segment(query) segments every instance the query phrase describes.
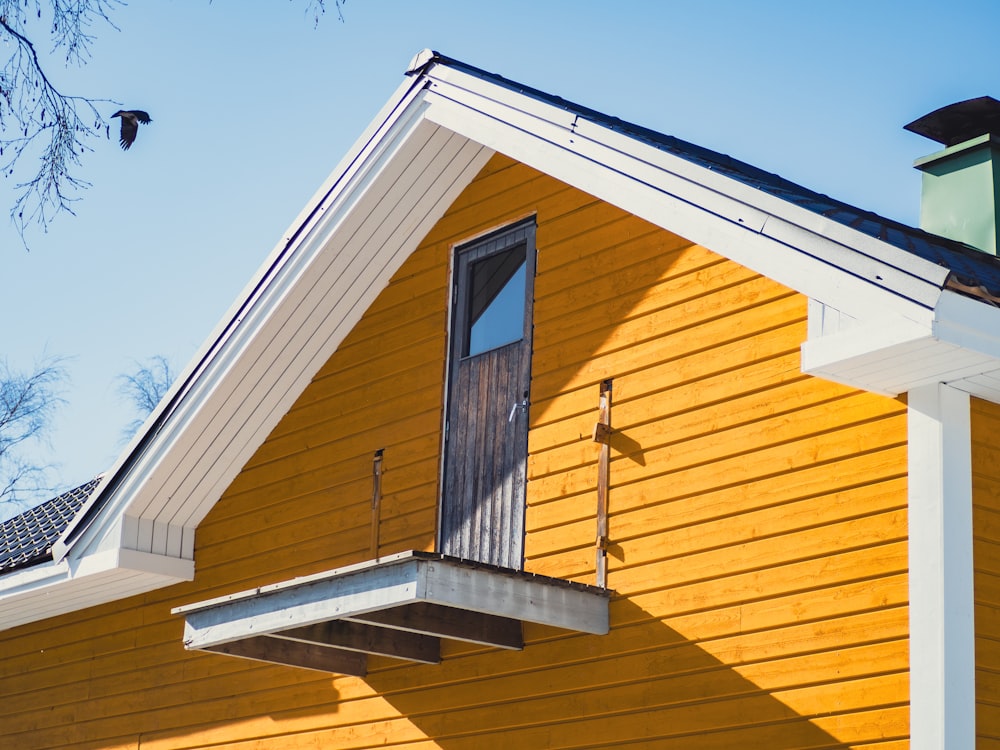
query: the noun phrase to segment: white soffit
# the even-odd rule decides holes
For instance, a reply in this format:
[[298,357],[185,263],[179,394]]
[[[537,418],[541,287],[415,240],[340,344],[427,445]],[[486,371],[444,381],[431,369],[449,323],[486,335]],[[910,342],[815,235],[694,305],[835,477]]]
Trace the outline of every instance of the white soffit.
[[1000,309],[951,291],[943,291],[929,324],[920,323],[897,316],[863,319],[843,330],[825,335],[812,335],[802,346],[802,368],[804,372],[845,384],[888,395],[897,395],[925,385],[941,383],[991,401],[1000,402]]
[[24,624],[143,593],[183,581],[192,580],[194,576],[194,561],[118,549],[89,556],[81,561],[49,562],[8,573],[0,578],[0,631]]

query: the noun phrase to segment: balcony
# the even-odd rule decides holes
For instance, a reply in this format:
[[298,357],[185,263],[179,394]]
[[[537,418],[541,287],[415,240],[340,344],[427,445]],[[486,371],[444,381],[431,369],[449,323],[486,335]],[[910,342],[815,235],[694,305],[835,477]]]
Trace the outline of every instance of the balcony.
[[177,608],[172,613],[185,616],[185,648],[334,673],[365,676],[369,654],[418,663],[433,664],[441,661],[441,642],[448,639],[514,650],[523,648],[522,623],[531,622],[584,633],[605,634],[609,628],[609,589],[492,566],[433,553],[411,551]]

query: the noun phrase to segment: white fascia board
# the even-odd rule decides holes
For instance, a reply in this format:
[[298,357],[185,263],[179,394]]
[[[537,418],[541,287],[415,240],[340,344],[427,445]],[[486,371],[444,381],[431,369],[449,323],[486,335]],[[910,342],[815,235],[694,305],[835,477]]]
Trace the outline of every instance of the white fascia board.
[[910,715],[911,741],[913,750],[941,750],[945,748],[972,748],[976,744],[975,650],[970,406],[969,395],[941,383],[910,391],[908,401],[908,462],[910,669]]
[[[811,297],[842,307],[852,306],[863,314],[891,310],[903,315],[919,315],[917,308],[932,308],[948,270],[881,241],[631,137],[576,117],[566,110],[455,70],[433,68],[429,118],[667,229],[703,245]],[[769,242],[746,242],[753,233],[767,238]]]
[[153,590],[184,581],[194,580],[194,562],[124,549],[115,549],[77,559],[68,558],[58,562],[48,562],[0,576],[0,630],[6,629]]
[[[848,329],[825,335],[811,335],[801,348],[801,364],[803,372],[874,392],[892,396],[933,383],[949,383],[958,388],[992,399],[989,393],[982,394],[970,380],[996,373],[1000,368],[1000,309],[945,289],[941,294],[929,320],[919,322],[898,316],[886,316],[863,319]],[[817,307],[810,307],[811,314],[817,311]]]
[[[221,388],[234,364],[246,353],[257,327],[266,322],[272,309],[302,273],[301,267],[308,263],[300,249],[319,224],[329,226],[333,215],[343,215],[343,203],[360,198],[372,171],[382,167],[394,145],[422,123],[422,80],[406,80],[372,123],[293,224],[161,404],[106,477],[102,487],[114,482],[113,497],[101,498],[103,491],[100,487],[78,517],[83,518],[89,508],[100,499],[105,504],[82,532],[72,523],[52,548],[56,560],[62,559],[75,544],[93,551],[125,513],[137,519],[161,515],[160,503],[174,496],[163,490],[163,483],[174,473],[172,464],[195,418]],[[171,552],[183,554],[193,548],[193,527],[179,537],[175,534],[149,534],[150,549],[158,542]],[[189,518],[204,517],[216,497]],[[179,526],[169,514],[163,521],[170,527]],[[330,210],[340,204],[340,212]],[[247,458],[246,450],[238,458]]]
[[941,295],[935,310],[933,322],[933,333],[936,338],[953,343],[966,349],[978,352],[996,361],[1000,366],[1000,308],[946,289]]
[[[784,244],[809,250],[811,244],[824,252],[823,261],[848,270],[875,285],[883,287],[901,296],[910,296],[925,305],[933,305],[937,290],[943,286],[949,270],[918,256],[803,207],[628,136],[582,120],[575,128],[576,132],[621,152],[649,162],[692,182],[696,182],[732,200],[734,205],[750,206],[770,218],[762,224],[759,231]],[[729,218],[753,228],[743,217],[744,209]],[[814,245],[817,238],[827,240],[830,244]]]

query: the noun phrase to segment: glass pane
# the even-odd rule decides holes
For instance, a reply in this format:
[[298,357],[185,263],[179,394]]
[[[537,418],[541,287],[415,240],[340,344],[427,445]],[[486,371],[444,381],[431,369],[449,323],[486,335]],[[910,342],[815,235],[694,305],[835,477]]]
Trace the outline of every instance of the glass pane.
[[469,311],[466,355],[474,355],[522,339],[524,326],[525,286],[525,247],[521,246],[494,255],[472,264],[470,270]]

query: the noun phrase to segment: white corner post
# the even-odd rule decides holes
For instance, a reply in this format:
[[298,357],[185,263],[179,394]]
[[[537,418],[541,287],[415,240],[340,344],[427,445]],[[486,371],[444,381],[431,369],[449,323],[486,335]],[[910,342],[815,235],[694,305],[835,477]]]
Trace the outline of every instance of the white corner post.
[[908,394],[910,665],[911,750],[939,750],[975,747],[975,676],[971,450],[969,395],[941,383],[913,389]]

